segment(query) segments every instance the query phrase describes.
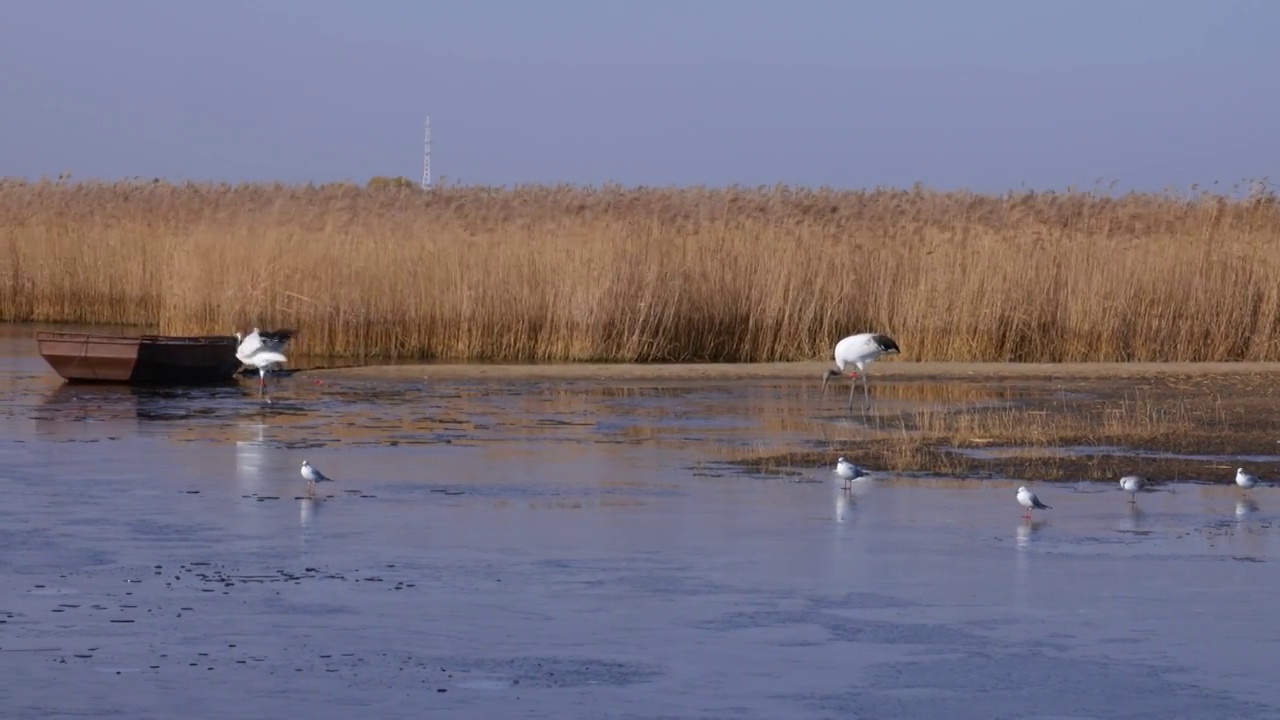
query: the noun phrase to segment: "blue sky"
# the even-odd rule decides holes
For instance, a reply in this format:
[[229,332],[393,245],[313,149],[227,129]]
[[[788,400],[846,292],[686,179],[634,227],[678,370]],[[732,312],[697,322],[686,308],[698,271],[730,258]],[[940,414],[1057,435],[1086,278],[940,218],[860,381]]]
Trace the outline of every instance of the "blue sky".
[[444,1],[228,0],[206,3],[154,0],[45,0],[8,4],[0,35],[0,175],[34,178],[69,171],[77,178],[161,177],[177,180],[321,182],[389,175],[421,176],[423,115],[432,114],[434,175],[465,184],[553,183],[651,185],[799,184],[856,187],[924,185],[990,191],[1118,182],[1120,187],[1153,190],[1280,176],[1280,2],[1232,0],[1101,1],[921,0],[759,2],[754,0],[490,0]]

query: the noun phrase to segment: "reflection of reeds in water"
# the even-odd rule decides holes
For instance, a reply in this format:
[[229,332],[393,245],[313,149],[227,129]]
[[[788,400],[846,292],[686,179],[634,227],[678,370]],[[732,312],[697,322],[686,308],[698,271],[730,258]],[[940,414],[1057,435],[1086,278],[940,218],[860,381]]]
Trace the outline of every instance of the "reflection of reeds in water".
[[924,406],[899,416],[896,423],[902,434],[957,446],[976,446],[998,443],[1039,446],[1054,446],[1071,443],[1100,444],[1104,442],[1133,444],[1193,431],[1195,427],[1185,403],[1177,400],[1156,401],[1144,396],[1085,407],[1080,403],[1055,407],[1034,407],[974,406],[955,408]]
[[[879,380],[873,372],[869,374],[872,402],[906,402],[948,406],[960,403],[975,403],[983,401],[1006,402],[1028,395],[1026,390],[1009,382],[996,385],[989,382],[924,382],[917,380]],[[831,383],[836,388],[828,387],[824,402],[828,404],[847,399],[847,379]],[[855,410],[863,402],[862,391],[859,387],[855,396]],[[814,389],[820,388],[820,382],[814,382]]]
[[1088,477],[1111,477],[1126,460],[1120,458],[1087,455],[1076,458],[1055,453],[1036,453],[1035,448],[1056,448],[1064,446],[1118,446],[1139,447],[1194,433],[1196,426],[1190,420],[1185,404],[1177,399],[1158,401],[1142,395],[1113,402],[1026,407],[974,406],[956,408],[922,407],[897,417],[898,438],[882,442],[880,456],[892,470],[922,469],[937,473],[969,474],[982,462],[946,450],[950,448],[1005,446],[1026,448],[1030,451],[988,463],[991,467],[1018,466],[1028,469],[1040,468],[1047,477],[1074,471]]
[[579,396],[592,395],[608,398],[676,398],[703,391],[704,387],[698,384],[671,383],[659,386],[648,384],[623,384],[616,381],[604,380],[590,384],[585,383],[568,388],[558,388],[551,390],[551,394],[559,394]]

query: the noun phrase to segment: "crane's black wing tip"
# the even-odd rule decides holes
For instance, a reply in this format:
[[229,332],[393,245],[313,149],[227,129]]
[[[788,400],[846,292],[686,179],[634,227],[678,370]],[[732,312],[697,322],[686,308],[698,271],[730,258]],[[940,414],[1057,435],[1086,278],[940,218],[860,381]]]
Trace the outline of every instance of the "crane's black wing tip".
[[896,342],[889,336],[882,334],[876,334],[872,338],[882,352],[900,352],[900,349]]
[[281,328],[283,329],[259,331],[259,336],[265,340],[283,343],[287,342],[297,335],[297,331],[290,328]]
[[[282,368],[278,368],[268,371],[273,378],[278,377],[289,377],[300,371],[298,369]],[[256,378],[259,374],[257,367],[243,367],[235,374],[246,377],[251,376]]]

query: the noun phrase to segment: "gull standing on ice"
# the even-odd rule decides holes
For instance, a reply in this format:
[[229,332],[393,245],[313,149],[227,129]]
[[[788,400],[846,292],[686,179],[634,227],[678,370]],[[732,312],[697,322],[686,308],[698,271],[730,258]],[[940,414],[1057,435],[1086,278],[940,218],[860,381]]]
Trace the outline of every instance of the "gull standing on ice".
[[1235,480],[1236,484],[1244,489],[1246,497],[1249,490],[1256,486],[1258,479],[1255,475],[1244,472],[1243,468],[1238,468]]
[[1033,508],[1047,510],[1052,508],[1041,501],[1033,492],[1023,486],[1018,489],[1016,497],[1018,503],[1028,509],[1024,518],[1030,519]]
[[863,469],[848,462],[845,457],[840,457],[837,462],[835,472],[843,481],[844,487],[848,488],[852,486],[852,481],[858,478],[865,477],[869,474]]
[[878,333],[860,333],[843,338],[835,346],[833,355],[837,368],[828,369],[824,374],[822,388],[823,392],[830,378],[841,376],[849,366],[856,367],[858,372],[848,372],[851,379],[849,399],[849,408],[853,408],[853,399],[858,374],[861,373],[864,390],[864,396],[869,402],[869,393],[865,368],[869,364],[885,354],[896,354],[900,352],[899,347],[895,341],[887,335]]
[[1144,477],[1133,475],[1128,475],[1120,479],[1119,484],[1121,489],[1131,494],[1130,504],[1136,504],[1136,493],[1142,490],[1146,486],[1146,481]]
[[256,326],[250,334],[242,338],[238,331],[235,335],[239,343],[235,356],[243,363],[256,367],[260,377],[260,397],[265,393],[265,374],[273,366],[287,361],[287,357],[281,352],[284,346],[294,335],[294,331],[286,330],[260,332]]
[[314,497],[316,493],[316,484],[322,482],[334,482],[332,479],[327,477],[317,469],[311,465],[305,459],[302,463],[300,471],[302,476],[307,480],[309,496]]

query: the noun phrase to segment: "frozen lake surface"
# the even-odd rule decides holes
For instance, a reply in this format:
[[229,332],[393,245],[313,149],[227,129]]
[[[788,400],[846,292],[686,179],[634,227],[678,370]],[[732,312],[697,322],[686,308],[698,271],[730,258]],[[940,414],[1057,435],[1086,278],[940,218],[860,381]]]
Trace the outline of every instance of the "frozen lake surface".
[[[826,467],[798,477],[755,476],[715,465],[738,449],[797,442],[838,413],[840,400],[817,400],[810,382],[383,380],[302,374],[272,380],[270,405],[257,400],[255,379],[227,387],[186,390],[62,385],[23,337],[0,340],[0,673],[0,708],[6,718],[402,717],[709,718],[1274,718],[1280,716],[1280,688],[1270,667],[1280,630],[1273,613],[1280,494],[1273,488],[1170,484],[1139,495],[1136,511],[1114,484],[1046,484],[1029,479],[952,481],[881,474],[844,492]],[[298,468],[304,458],[337,480],[308,500]],[[1054,508],[1026,522],[1013,494],[1023,483]]]

